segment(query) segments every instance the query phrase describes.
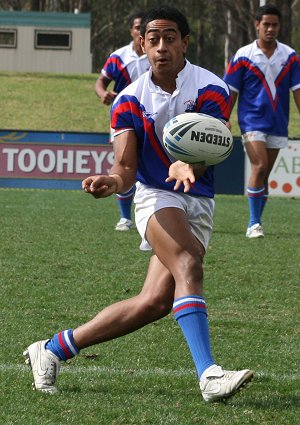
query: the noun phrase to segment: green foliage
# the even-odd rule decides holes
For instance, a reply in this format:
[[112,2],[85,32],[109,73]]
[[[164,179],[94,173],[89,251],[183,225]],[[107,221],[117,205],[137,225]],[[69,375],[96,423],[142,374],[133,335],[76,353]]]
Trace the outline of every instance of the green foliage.
[[[240,47],[251,42],[255,39],[254,17],[256,9],[259,5],[259,0],[216,0],[208,2],[207,0],[171,0],[167,1],[155,0],[110,0],[108,8],[107,0],[82,0],[78,2],[71,0],[58,1],[54,0],[1,0],[0,7],[4,10],[30,10],[50,12],[73,12],[74,8],[78,8],[79,12],[91,12],[91,48],[93,71],[98,73],[109,55],[118,48],[129,43],[130,39],[129,28],[129,23],[132,13],[163,4],[167,4],[178,8],[187,16],[191,29],[191,41],[188,53],[188,57],[195,63],[211,70],[222,77],[224,70],[224,64],[226,39],[227,35],[229,57]],[[300,27],[300,4],[298,0],[272,0],[282,11],[282,20],[280,41],[299,49]],[[231,12],[230,32],[227,20],[227,11]]]
[[263,240],[247,240],[244,235],[248,212],[246,198],[238,196],[216,196],[215,230],[205,261],[205,283],[214,356],[225,368],[251,367],[255,372],[255,378],[249,388],[226,403],[207,405],[201,399],[192,361],[183,337],[172,315],[125,337],[83,350],[80,356],[63,366],[58,383],[60,392],[55,397],[31,391],[31,373],[23,363],[22,352],[27,345],[38,339],[50,337],[59,330],[77,326],[92,317],[106,305],[138,293],[145,276],[149,255],[138,251],[140,238],[135,230],[125,233],[113,231],[118,214],[115,198],[96,200],[80,191],[55,191],[0,189],[0,289],[1,332],[0,387],[0,422],[7,425],[73,424],[92,425],[166,425],[170,424],[241,425],[278,425],[297,424],[299,416],[300,379],[298,366],[299,350],[298,301],[300,252],[297,248],[299,240],[299,199],[270,198],[266,209],[264,225],[267,237]]

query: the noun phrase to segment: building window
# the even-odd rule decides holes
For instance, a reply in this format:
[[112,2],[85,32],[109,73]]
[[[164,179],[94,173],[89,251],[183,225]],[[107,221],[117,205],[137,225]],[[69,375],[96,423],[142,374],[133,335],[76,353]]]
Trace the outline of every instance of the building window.
[[35,30],[35,49],[45,49],[66,50],[71,50],[72,34],[70,31],[55,31]]
[[17,46],[17,30],[13,29],[6,29],[0,28],[0,47],[3,48],[16,48]]

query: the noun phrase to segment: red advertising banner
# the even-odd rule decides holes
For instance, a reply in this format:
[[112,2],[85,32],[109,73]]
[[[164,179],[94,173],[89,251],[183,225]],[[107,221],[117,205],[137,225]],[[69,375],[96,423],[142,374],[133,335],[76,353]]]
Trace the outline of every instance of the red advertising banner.
[[[80,188],[80,183],[85,177],[95,174],[106,174],[109,170],[113,163],[113,155],[112,146],[108,143],[109,135],[105,133],[74,133],[42,132],[3,130],[0,134],[0,187],[38,187],[36,182],[41,181],[41,186],[49,188],[60,188],[62,184],[66,188]],[[33,186],[30,182],[34,182]]]

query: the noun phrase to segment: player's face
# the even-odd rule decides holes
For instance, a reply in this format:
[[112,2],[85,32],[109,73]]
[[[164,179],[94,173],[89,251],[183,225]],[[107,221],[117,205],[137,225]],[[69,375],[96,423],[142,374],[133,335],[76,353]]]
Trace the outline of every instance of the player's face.
[[258,33],[259,39],[267,43],[272,43],[277,39],[280,27],[279,17],[275,15],[263,15],[262,20],[260,21],[256,21],[256,29]]
[[135,20],[134,18],[133,24],[130,30],[130,33],[133,40],[134,44],[139,44],[140,40],[139,42],[140,32],[141,18],[136,18]]
[[176,78],[178,73],[184,66],[184,58],[188,45],[189,37],[187,36],[183,38],[175,22],[167,20],[155,20],[147,24],[145,38],[141,38],[141,44],[144,51],[147,55],[155,76],[159,76],[167,78]]

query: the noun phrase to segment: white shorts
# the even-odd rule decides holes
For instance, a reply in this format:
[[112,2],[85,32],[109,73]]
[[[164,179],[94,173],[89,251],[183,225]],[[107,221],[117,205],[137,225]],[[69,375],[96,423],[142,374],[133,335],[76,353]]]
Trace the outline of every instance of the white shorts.
[[242,135],[242,140],[243,144],[250,142],[257,141],[261,141],[266,143],[266,147],[272,149],[277,149],[286,148],[288,145],[288,137],[269,135],[265,133],[258,131],[250,131],[252,132],[247,132]]
[[140,249],[144,251],[151,250],[151,245],[146,241],[145,235],[148,221],[153,214],[157,211],[164,208],[172,207],[181,209],[187,214],[187,218],[192,232],[201,243],[206,251],[212,232],[213,224],[214,200],[206,197],[196,197],[178,192],[174,192],[152,188],[137,181],[136,186],[136,191],[134,199],[135,205],[135,220],[136,226],[142,239]]

